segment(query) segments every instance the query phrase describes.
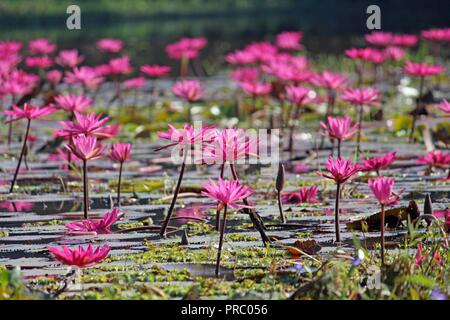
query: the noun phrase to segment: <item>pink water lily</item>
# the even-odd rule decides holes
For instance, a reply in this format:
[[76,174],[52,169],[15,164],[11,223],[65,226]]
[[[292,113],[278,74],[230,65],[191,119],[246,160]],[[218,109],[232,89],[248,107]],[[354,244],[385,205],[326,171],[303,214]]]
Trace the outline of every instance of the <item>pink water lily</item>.
[[267,84],[259,82],[241,82],[240,85],[243,90],[248,94],[254,96],[262,96],[266,95],[270,93],[273,87],[269,84]]
[[26,119],[30,120],[35,119],[40,119],[55,112],[55,108],[48,106],[41,107],[32,105],[27,103],[24,103],[23,108],[17,107],[19,106],[14,105],[12,110],[7,110],[3,111],[4,114],[13,117],[11,120],[6,121],[7,123],[17,121],[22,119]]
[[386,178],[381,176],[374,179],[368,179],[368,185],[374,195],[377,199],[381,206],[381,217],[380,221],[381,239],[381,260],[384,265],[385,258],[384,233],[385,223],[385,205],[391,205],[397,203],[399,196],[393,192],[394,182],[395,182],[394,178]]
[[294,31],[287,31],[279,33],[276,37],[276,44],[279,48],[287,50],[298,50],[302,48],[302,46],[300,43],[302,39],[303,35],[303,33],[302,32]]
[[132,78],[124,81],[123,84],[124,88],[126,89],[133,90],[131,89],[137,90],[143,88],[145,84],[145,78],[143,77],[135,77],[137,78]]
[[215,139],[217,133],[213,127],[202,127],[198,129],[191,125],[185,124],[182,129],[178,129],[173,126],[174,125],[168,124],[169,130],[165,132],[158,132],[157,134],[160,138],[172,141],[172,143],[155,149],[157,151],[178,145],[182,148],[190,148],[197,144],[210,143]]
[[65,225],[67,229],[71,232],[94,232],[98,234],[110,233],[110,227],[121,218],[124,214],[115,207],[112,211],[108,212],[100,219],[90,219],[84,220],[77,222],[72,222]]
[[340,192],[340,186],[344,183],[355,174],[360,171],[360,166],[351,162],[351,161],[340,158],[334,160],[333,158],[329,157],[325,165],[328,172],[328,175],[322,172],[318,172],[319,175],[328,179],[334,180],[337,186],[336,190],[335,209],[335,224],[336,242],[340,242],[339,212]]
[[441,29],[435,28],[431,29],[421,31],[421,37],[426,40],[429,41],[437,42],[446,43],[450,42],[450,28],[443,28]]
[[257,57],[251,52],[247,50],[237,50],[235,51],[230,53],[225,56],[225,60],[229,63],[235,65],[247,65],[253,63],[257,61]]
[[119,172],[119,177],[117,191],[117,203],[120,207],[121,184],[122,178],[122,174],[123,166],[124,162],[128,161],[130,157],[132,145],[130,144],[117,143],[119,144],[113,144],[111,147],[109,156],[112,160],[120,163]]
[[393,34],[388,32],[376,31],[375,31],[370,34],[365,35],[365,40],[369,43],[373,45],[382,46],[380,47],[385,47],[391,44],[393,39]]
[[299,188],[299,191],[293,192],[288,192],[283,194],[282,197],[282,202],[285,203],[299,204],[300,203],[314,203],[318,202],[317,198],[318,188],[317,186],[305,187],[306,186]]
[[79,246],[73,249],[71,249],[64,245],[59,248],[57,247],[49,247],[48,250],[51,253],[55,260],[67,265],[76,266],[80,268],[86,268],[98,263],[103,260],[107,257],[110,251],[110,247],[106,245],[100,247],[94,248],[90,243],[87,248],[83,248],[83,246]]
[[30,41],[28,45],[28,49],[31,54],[41,54],[46,55],[51,53],[55,51],[56,49],[56,44],[52,43],[52,42],[45,38],[38,38],[40,39],[35,39]]
[[56,59],[55,60],[58,64],[64,67],[71,68],[75,67],[81,63],[84,59],[84,56],[83,56],[79,54],[77,49],[73,49],[71,50],[64,50],[60,51]]
[[403,59],[406,54],[405,50],[399,47],[393,46],[389,46],[385,48],[384,53],[384,54],[387,60],[388,59],[394,61],[399,61]]
[[234,163],[241,159],[245,159],[250,156],[257,157],[257,146],[256,141],[246,134],[246,132],[242,129],[224,129],[217,133],[214,140],[204,145],[202,152],[202,162],[209,164],[223,164],[227,162]]
[[131,72],[132,70],[129,57],[130,56],[124,56],[120,57],[109,60],[108,64],[107,65],[107,74],[112,75],[118,75],[127,74]]
[[[403,67],[403,71],[407,74],[413,77],[418,77],[420,82],[419,87],[419,98],[423,97],[423,92],[425,85],[425,78],[433,76],[440,74],[444,72],[444,68],[442,66],[433,64],[428,64],[424,62],[420,63],[415,63],[411,61],[407,61],[405,66]],[[416,124],[416,121],[420,108],[422,102],[421,99],[417,99],[415,109],[413,112],[413,119],[410,130],[409,139],[409,143],[412,143],[414,140],[414,136]]]
[[325,70],[325,71],[316,74],[312,77],[311,82],[315,85],[325,88],[329,90],[334,90],[342,88],[348,83],[348,78],[342,74],[330,72]]
[[176,96],[181,98],[189,102],[193,102],[198,100],[202,97],[203,93],[203,88],[199,81],[195,80],[181,80],[176,82],[172,88],[172,91]]
[[164,236],[174,209],[183,178],[184,173],[186,166],[188,151],[192,149],[197,144],[201,149],[204,143],[211,143],[216,137],[217,133],[213,127],[202,127],[198,129],[186,123],[182,129],[178,129],[169,124],[169,130],[166,132],[158,132],[158,137],[172,141],[172,143],[155,149],[157,151],[171,147],[178,147],[183,158],[178,179],[169,209],[160,231],[160,235]]
[[155,65],[144,65],[140,67],[140,71],[146,75],[147,75],[153,78],[157,78],[164,77],[168,76],[171,69],[169,66]]
[[415,63],[411,61],[407,61],[403,69],[404,72],[409,75],[415,77],[429,77],[434,76],[443,73],[445,68],[440,65],[423,63]]
[[379,98],[380,100],[380,93],[378,88],[357,88],[347,89],[344,93],[341,98],[345,101],[349,102],[354,105],[358,108],[358,125],[357,142],[356,155],[358,158],[361,151],[360,146],[362,130],[363,114],[364,111],[363,106],[376,106],[380,105]]
[[112,136],[104,131],[104,126],[105,122],[110,118],[106,117],[102,117],[102,115],[97,115],[93,112],[89,114],[84,114],[74,111],[75,121],[59,121],[63,128],[58,131],[58,135],[62,137],[70,137],[80,135],[87,135],[99,137],[109,137]]
[[68,94],[70,95],[60,95],[55,97],[55,101],[57,105],[57,106],[66,111],[72,112],[72,113],[76,112],[81,113],[85,111],[91,107],[93,103],[93,101],[88,97],[80,95],[72,95]]
[[362,171],[375,171],[379,177],[380,171],[386,168],[396,160],[397,160],[396,153],[397,152],[389,152],[379,157],[372,157],[368,159],[363,159],[363,165],[361,168]]
[[84,211],[84,219],[88,219],[89,198],[88,175],[87,161],[97,159],[103,156],[102,154],[105,146],[98,145],[96,136],[85,136],[84,133],[76,136],[72,137],[72,143],[64,145],[65,147],[77,157],[82,160],[83,164],[83,171]]
[[34,56],[32,57],[28,57],[25,59],[25,63],[27,67],[31,68],[46,69],[50,68],[53,64],[53,59],[47,56]]
[[66,71],[64,79],[65,83],[70,84],[80,84],[87,88],[94,89],[101,83],[104,81],[104,78],[100,76],[98,72],[92,67],[83,66],[79,68],[75,67],[70,71]]
[[216,268],[215,272],[217,277],[219,275],[220,261],[226,222],[227,210],[228,207],[235,208],[247,208],[250,206],[243,204],[238,204],[237,202],[244,200],[253,193],[249,188],[244,186],[237,180],[224,180],[219,177],[217,185],[211,178],[209,182],[204,184],[202,194],[217,201],[219,209],[223,208],[224,212],[220,230],[219,246],[217,255]]
[[358,131],[358,124],[352,124],[351,118],[347,116],[343,117],[338,117],[334,118],[329,116],[327,118],[327,125],[323,122],[320,123],[322,127],[328,132],[329,137],[333,139],[338,139],[338,157],[342,156],[341,155],[341,142],[347,140],[351,139]]
[[333,158],[329,157],[326,162],[325,166],[328,172],[329,173],[318,172],[319,175],[329,179],[333,180],[337,183],[344,183],[355,174],[361,170],[361,167],[357,164],[350,162],[352,161],[339,158],[335,160]]
[[238,83],[245,82],[253,83],[258,81],[260,75],[260,71],[258,68],[246,67],[241,67],[232,71],[230,75],[230,78],[234,81]]
[[85,161],[90,160],[94,160],[102,157],[102,153],[104,150],[104,146],[97,145],[97,138],[93,136],[85,136],[84,133],[76,136],[72,137],[72,144],[66,144],[65,147],[69,150],[76,156],[80,159]]
[[17,165],[10,188],[9,193],[13,192],[17,177],[20,170],[21,164],[26,152],[27,148],[28,137],[30,132],[31,122],[32,119],[39,119],[55,112],[55,109],[51,107],[41,107],[35,106],[25,103],[22,109],[14,105],[12,110],[5,110],[3,114],[14,117],[11,120],[5,121],[11,123],[23,119],[27,119],[27,125],[23,141],[21,152],[18,160]]
[[59,84],[61,81],[63,76],[62,75],[61,71],[57,70],[51,70],[47,72],[47,79],[53,86]]
[[399,196],[393,193],[394,182],[395,182],[394,178],[386,178],[381,176],[374,179],[369,179],[368,182],[369,187],[379,202],[383,205],[390,205],[395,204],[398,200]]
[[242,204],[236,203],[250,196],[253,192],[247,187],[241,185],[239,181],[235,180],[224,180],[219,177],[217,185],[211,178],[209,183],[205,183],[202,187],[206,190],[201,193],[210,198],[218,201],[221,205],[233,208],[249,207]]
[[418,36],[414,35],[406,34],[394,34],[392,40],[392,45],[403,47],[411,47],[417,44],[418,42]]
[[434,150],[436,151],[432,151],[428,152],[425,156],[418,157],[417,163],[422,164],[426,164],[430,166],[442,167],[447,168],[450,164],[450,152],[446,152],[441,150]]
[[101,51],[111,53],[115,53],[120,52],[123,48],[123,41],[119,39],[109,38],[105,38],[98,40],[96,44],[97,48]]
[[368,87],[369,88],[353,88],[345,90],[341,98],[345,101],[357,106],[367,105],[368,106],[379,106],[380,91],[376,88],[372,88]]

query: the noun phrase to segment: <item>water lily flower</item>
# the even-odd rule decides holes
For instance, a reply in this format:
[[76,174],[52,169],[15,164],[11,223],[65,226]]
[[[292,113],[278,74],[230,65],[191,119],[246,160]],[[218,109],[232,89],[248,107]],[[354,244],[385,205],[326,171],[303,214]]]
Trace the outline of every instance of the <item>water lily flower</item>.
[[111,75],[120,75],[130,73],[132,69],[130,63],[130,61],[129,56],[124,56],[120,57],[109,60],[108,65],[108,74]]
[[72,144],[66,144],[65,147],[70,150],[73,154],[83,161],[94,160],[102,157],[102,153],[104,150],[104,146],[97,145],[97,138],[94,136],[86,136],[83,134],[79,134],[79,135],[72,137]]
[[109,156],[112,160],[120,163],[119,174],[118,186],[117,193],[117,203],[119,207],[120,205],[121,183],[122,177],[122,171],[124,162],[129,160],[131,152],[131,144],[126,144],[121,143],[117,144],[112,144]]
[[303,33],[302,32],[290,31],[280,32],[276,37],[276,44],[279,48],[287,50],[299,50],[303,47],[300,43],[302,39],[303,35]]
[[234,81],[238,83],[245,82],[252,83],[257,82],[260,74],[260,72],[258,68],[246,67],[241,67],[232,71],[230,75],[230,78]]
[[137,90],[143,88],[145,84],[145,78],[143,77],[138,77],[130,79],[124,81],[124,88],[127,89],[133,89]]
[[115,53],[120,52],[123,48],[123,41],[119,39],[109,38],[104,38],[97,41],[96,46],[100,51],[111,53]]
[[90,219],[84,220],[77,222],[72,222],[65,225],[67,229],[71,232],[94,232],[98,234],[110,233],[110,227],[124,215],[119,209],[115,208],[112,211],[108,212],[100,219]]
[[46,69],[52,66],[53,64],[53,59],[47,56],[37,56],[35,57],[28,57],[25,59],[25,63],[27,67],[31,68]]
[[55,97],[55,101],[57,105],[57,106],[66,111],[68,111],[74,114],[74,112],[82,113],[91,107],[93,102],[90,98],[82,95],[74,95],[68,94],[70,95],[60,95]]
[[418,38],[416,35],[402,34],[394,34],[392,40],[392,45],[403,47],[411,47],[417,44],[418,40]]
[[434,64],[428,64],[424,62],[422,63],[415,63],[411,61],[407,61],[403,69],[405,73],[411,76],[421,78],[433,76],[440,74],[444,71],[444,67],[440,65]]
[[185,124],[182,129],[178,129],[172,125],[168,123],[169,130],[165,132],[157,132],[157,135],[162,138],[173,142],[169,144],[161,147],[156,148],[155,151],[159,151],[173,146],[178,146],[182,149],[190,150],[194,145],[213,142],[217,134],[216,130],[212,127],[207,127],[205,126],[198,129],[193,126],[189,124]]
[[175,206],[176,201],[181,185],[186,165],[186,161],[188,153],[195,145],[199,145],[201,150],[203,143],[211,143],[216,137],[217,132],[211,127],[203,127],[199,129],[194,128],[194,126],[187,124],[184,125],[183,129],[178,129],[169,123],[169,130],[166,132],[159,132],[157,133],[160,138],[172,141],[172,143],[155,149],[156,152],[171,147],[178,147],[178,151],[183,154],[183,160],[181,164],[180,172],[177,184],[175,188],[171,203],[167,214],[160,231],[160,235],[164,236],[169,222]]
[[86,135],[100,137],[106,137],[108,138],[112,136],[104,131],[104,126],[105,122],[110,118],[106,117],[102,118],[101,119],[102,115],[97,115],[93,112],[89,114],[82,114],[74,110],[75,121],[62,121],[58,122],[62,125],[62,129],[58,130],[58,136],[65,137],[71,137],[79,135]]
[[62,73],[58,70],[51,70],[47,72],[47,79],[52,85],[56,85],[60,83],[62,79]]
[[450,28],[443,28],[441,29],[435,28],[431,29],[421,31],[421,37],[425,40],[435,42],[439,42],[446,43],[450,42]]
[[201,49],[207,45],[207,39],[202,37],[196,38],[189,38],[185,37],[174,43],[167,45],[165,49],[167,54],[168,54],[169,58],[176,60],[180,60],[180,76],[183,77],[187,75],[188,69],[189,61],[195,58],[199,55]]
[[361,168],[362,171],[375,171],[379,177],[380,175],[380,170],[382,170],[386,168],[396,160],[397,160],[396,153],[397,152],[389,152],[379,157],[374,157],[367,159],[363,159],[363,165]]
[[219,246],[217,255],[216,270],[215,269],[216,276],[219,276],[220,260],[223,242],[223,238],[225,229],[227,210],[228,207],[235,208],[248,208],[249,206],[242,204],[238,204],[237,202],[245,199],[253,193],[249,188],[244,186],[237,180],[224,180],[219,177],[217,185],[211,178],[209,183],[204,183],[202,194],[212,199],[217,200],[219,207],[224,208],[224,213],[220,230]]
[[216,133],[214,140],[204,145],[202,152],[202,162],[209,164],[223,164],[227,162],[231,163],[235,163],[239,160],[245,159],[250,156],[257,157],[257,149],[256,142],[250,137],[246,133],[243,129],[225,129]]
[[27,126],[20,155],[18,160],[17,165],[12,182],[10,188],[9,192],[12,193],[16,182],[17,176],[19,172],[22,161],[27,149],[27,145],[28,137],[30,132],[31,120],[34,119],[40,119],[55,112],[55,109],[51,107],[41,107],[35,106],[25,103],[22,109],[14,105],[12,110],[5,110],[4,114],[14,117],[6,122],[11,123],[23,119],[27,119]]
[[328,90],[336,90],[345,86],[348,82],[348,78],[342,74],[330,72],[325,70],[320,73],[314,74],[311,80],[311,81],[314,85],[322,87],[327,89]]
[[202,96],[203,92],[203,88],[199,81],[195,80],[180,80],[175,83],[172,88],[172,91],[176,96],[181,98],[189,102],[193,102],[199,100]]
[[56,49],[56,45],[45,38],[40,38],[32,40],[31,40],[28,45],[28,49],[31,54],[39,54],[46,55],[51,53],[55,51]]
[[105,245],[101,247],[94,248],[90,243],[86,249],[81,246],[71,249],[64,245],[60,248],[56,247],[49,247],[48,249],[55,259],[60,262],[67,265],[76,266],[80,268],[84,268],[89,267],[105,259],[108,255],[110,250],[109,246]]
[[257,61],[257,57],[251,52],[247,50],[237,50],[231,53],[230,53],[225,56],[225,60],[229,63],[235,65],[246,65],[251,64]]
[[73,85],[74,84],[80,84],[87,88],[94,89],[101,83],[104,81],[104,77],[99,76],[98,72],[92,67],[83,66],[79,68],[75,67],[70,71],[66,71],[64,79],[65,83]]
[[427,155],[418,158],[417,163],[422,164],[427,164],[430,168],[435,167],[445,169],[449,169],[449,173],[447,179],[450,179],[450,152],[447,152],[439,150],[435,150],[427,153]]
[[384,49],[384,54],[387,60],[388,59],[389,59],[393,61],[398,61],[402,60],[405,55],[406,55],[405,50],[399,47],[393,46],[389,46]]
[[336,242],[340,242],[339,216],[340,187],[350,178],[360,170],[360,166],[351,162],[351,161],[340,158],[335,160],[331,157],[329,157],[325,165],[328,172],[328,174],[321,172],[316,172],[321,176],[335,181],[337,188],[336,188],[335,211],[335,222]]
[[379,202],[381,206],[380,231],[381,229],[381,260],[384,265],[385,258],[384,233],[385,223],[385,206],[395,204],[398,200],[399,196],[393,192],[394,182],[395,182],[394,178],[386,178],[381,176],[374,179],[369,179],[368,182],[369,187]]
[[334,118],[329,116],[327,118],[327,125],[323,122],[320,123],[323,128],[327,131],[330,138],[338,140],[338,159],[341,155],[341,142],[347,140],[351,139],[358,131],[358,124],[352,124],[351,118],[347,116],[343,117],[338,117]]
[[262,96],[266,95],[270,93],[273,87],[269,84],[267,84],[259,82],[240,82],[240,87],[248,94],[254,97],[257,96]]
[[3,113],[6,115],[14,117],[6,122],[12,122],[24,119],[32,120],[33,119],[40,119],[57,111],[52,107],[47,106],[43,107],[36,106],[26,103],[25,103],[22,109],[15,105],[14,105],[12,110],[5,110]]
[[56,63],[64,67],[71,68],[75,67],[81,63],[84,59],[84,56],[80,55],[79,54],[77,49],[73,49],[71,50],[64,50],[60,51],[56,59],[55,58]]
[[375,31],[370,34],[365,35],[365,40],[369,43],[373,45],[384,47],[385,47],[391,44],[393,39],[393,34],[388,32],[376,31]]
[[88,176],[87,160],[94,160],[102,157],[102,153],[104,149],[104,147],[97,144],[97,138],[94,136],[85,136],[84,134],[80,134],[80,135],[72,137],[72,144],[66,144],[65,147],[73,153],[77,157],[83,161],[83,178],[84,200],[84,218],[88,220],[89,197]]
[[[404,65],[403,71],[407,74],[413,77],[417,77],[420,79],[419,90],[419,98],[423,97],[423,93],[425,82],[425,78],[433,76],[440,74],[444,72],[444,68],[439,65],[423,63],[415,63],[411,61],[407,61],[405,67]],[[419,112],[421,104],[421,99],[417,99],[415,109],[413,113],[413,119],[410,131],[409,140],[410,143],[413,142],[416,123],[417,116]]]
[[318,188],[317,186],[313,186],[309,187],[304,186],[299,189],[300,190],[296,192],[292,192],[284,193],[282,196],[282,202],[285,203],[299,204],[300,203],[314,203],[318,202],[317,198]]
[[359,108],[358,124],[357,145],[357,157],[359,156],[360,150],[360,145],[362,129],[363,113],[363,106],[376,106],[380,105],[379,99],[381,94],[377,88],[354,88],[352,89],[347,89],[344,93],[341,98],[346,101],[354,105]]
[[398,200],[399,196],[394,194],[393,191],[394,182],[395,182],[394,178],[386,178],[381,176],[374,179],[369,179],[368,182],[369,187],[381,205],[390,205],[395,204]]
[[140,67],[140,71],[146,75],[147,75],[153,78],[159,78],[168,76],[171,69],[169,66],[157,65],[144,65]]

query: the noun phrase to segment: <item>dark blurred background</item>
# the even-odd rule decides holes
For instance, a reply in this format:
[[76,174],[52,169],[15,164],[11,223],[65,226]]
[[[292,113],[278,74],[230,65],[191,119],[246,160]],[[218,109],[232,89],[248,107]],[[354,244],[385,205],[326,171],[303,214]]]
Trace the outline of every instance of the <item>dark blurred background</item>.
[[[136,64],[149,63],[165,63],[164,46],[182,36],[206,36],[210,42],[203,54],[211,58],[242,46],[252,40],[272,39],[276,33],[285,30],[300,30],[305,32],[304,43],[310,52],[340,52],[350,46],[363,44],[361,36],[366,33],[367,5],[376,4],[381,8],[382,30],[406,33],[417,33],[427,27],[450,27],[450,0],[410,0],[406,1],[392,0],[377,1],[355,0],[194,0],[136,0],[132,1],[116,0],[84,0],[80,1],[52,0],[0,0],[0,39],[16,39],[25,41],[37,37],[47,37],[57,42],[61,47],[68,48],[77,47],[90,57],[90,62],[97,63],[92,41],[102,37],[118,37],[124,39],[127,47],[126,52],[132,56]],[[80,5],[82,30],[67,30],[65,22],[67,18],[66,9],[69,4]]]

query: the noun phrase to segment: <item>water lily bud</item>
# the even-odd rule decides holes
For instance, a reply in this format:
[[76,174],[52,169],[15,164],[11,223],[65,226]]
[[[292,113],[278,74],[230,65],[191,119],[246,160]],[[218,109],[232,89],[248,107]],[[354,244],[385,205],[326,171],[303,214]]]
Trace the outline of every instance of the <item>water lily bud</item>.
[[275,186],[277,191],[280,192],[282,191],[284,187],[285,177],[285,169],[283,164],[281,163],[279,163],[278,173],[277,175],[276,182],[276,186]]

